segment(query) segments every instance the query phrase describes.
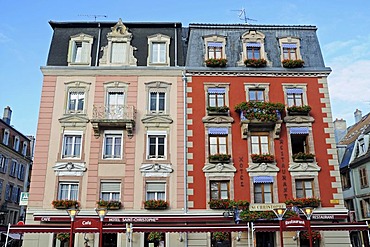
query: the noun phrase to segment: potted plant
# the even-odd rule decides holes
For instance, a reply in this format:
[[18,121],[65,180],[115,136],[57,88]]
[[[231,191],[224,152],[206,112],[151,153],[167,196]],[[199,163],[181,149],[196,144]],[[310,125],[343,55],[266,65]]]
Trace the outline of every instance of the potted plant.
[[220,162],[222,163],[226,163],[230,162],[231,155],[227,154],[220,154],[216,153],[218,154],[209,155],[209,162],[212,163],[216,163]]
[[284,104],[280,103],[264,102],[260,102],[251,101],[247,102],[244,102],[240,103],[235,106],[235,111],[239,112],[242,116],[248,120],[257,120],[263,122],[276,122],[281,119],[281,115],[285,108]]
[[274,156],[275,155],[269,154],[251,154],[251,158],[253,163],[273,163],[275,161]]
[[153,200],[148,200],[144,202],[144,208],[147,209],[153,209],[162,210],[167,209],[169,205],[167,204],[169,203],[163,200],[157,200],[151,199]]
[[161,241],[163,237],[162,234],[163,233],[157,232],[150,232],[147,238],[148,242],[150,242],[154,243],[155,246],[158,246],[159,241]]
[[63,242],[64,241],[69,240],[70,236],[70,234],[68,233],[58,233],[56,237],[59,241]]
[[308,105],[304,105],[300,106],[292,105],[294,106],[287,107],[287,111],[289,115],[306,115],[311,111],[311,107]]
[[312,198],[302,198],[290,199],[285,202],[286,205],[300,207],[298,208],[305,207],[311,207],[315,208],[320,206],[321,201],[320,199],[311,197]]
[[208,203],[211,209],[229,209],[231,207],[232,203],[233,202],[229,199],[211,199]]
[[265,59],[261,58],[259,59],[248,59],[244,60],[244,64],[248,67],[265,67],[267,63],[267,61]]
[[112,210],[116,210],[121,208],[121,203],[120,201],[112,200],[111,201],[103,200],[102,199],[96,202],[96,203],[99,209],[100,208],[106,208]]
[[74,208],[78,208],[80,207],[80,203],[78,201],[74,200],[53,200],[52,203],[53,207],[57,209],[63,209]]
[[303,67],[304,63],[304,61],[300,59],[293,60],[291,59],[284,59],[282,62],[283,67],[288,68],[299,68]]
[[[311,237],[313,242],[317,241],[321,239],[321,235],[319,231],[314,230],[312,231],[311,232]],[[304,240],[309,240],[309,235],[307,231],[301,231],[300,236],[301,239]]]
[[229,107],[227,106],[208,106],[207,109],[209,115],[224,115],[228,113],[229,111]]
[[205,60],[205,63],[207,67],[225,67],[227,63],[227,59],[221,58],[212,58]]
[[292,157],[294,162],[313,162],[314,160],[315,155],[311,153],[298,152],[300,153],[293,154]]
[[217,242],[221,242],[229,240],[230,236],[230,233],[228,232],[215,232],[213,233],[212,234],[212,240]]

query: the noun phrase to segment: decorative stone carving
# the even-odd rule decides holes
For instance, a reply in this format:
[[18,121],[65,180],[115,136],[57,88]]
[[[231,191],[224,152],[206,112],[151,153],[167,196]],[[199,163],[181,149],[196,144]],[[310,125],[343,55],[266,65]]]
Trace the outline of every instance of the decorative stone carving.
[[317,162],[290,162],[289,165],[289,169],[287,169],[291,172],[317,172],[321,170],[321,167],[317,165]]
[[225,163],[206,163],[202,170],[206,173],[221,173],[219,172],[226,173],[235,173],[236,171],[236,169],[233,164]]
[[143,177],[168,177],[173,171],[171,164],[165,164],[156,163],[152,164],[142,164],[140,168],[140,172],[142,173]]
[[53,167],[54,171],[56,174],[56,176],[83,176],[83,173],[87,170],[86,166],[84,162],[79,163],[77,162],[68,162],[64,163],[58,163],[54,166]]
[[279,170],[279,169],[276,165],[276,163],[267,163],[261,162],[263,163],[249,163],[249,168],[247,168],[247,171],[250,172],[278,172]]

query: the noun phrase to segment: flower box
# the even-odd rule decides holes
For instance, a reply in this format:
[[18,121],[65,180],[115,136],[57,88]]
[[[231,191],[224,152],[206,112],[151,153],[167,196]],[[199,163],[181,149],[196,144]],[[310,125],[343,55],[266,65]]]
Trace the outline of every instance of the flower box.
[[287,111],[289,115],[301,115],[303,116],[308,115],[311,110],[311,107],[308,105],[303,105],[301,106],[293,106],[287,107]]
[[150,232],[147,238],[148,242],[158,242],[162,240],[163,238],[163,234],[159,232]]
[[225,67],[227,63],[227,59],[221,58],[218,59],[212,58],[205,60],[205,63],[207,67]]
[[212,233],[212,240],[217,242],[221,242],[224,241],[229,240],[230,236],[230,233],[228,232],[216,232]]
[[260,102],[250,101],[248,102],[244,102],[240,103],[235,106],[235,111],[239,112],[242,116],[243,117],[248,120],[258,120],[262,122],[276,122],[281,119],[281,115],[285,108],[284,104],[280,103],[264,102]]
[[251,157],[253,163],[273,163],[275,160],[274,155],[270,154],[252,154]]
[[229,199],[211,199],[208,203],[211,209],[227,209],[231,207],[232,205],[232,201]]
[[110,210],[116,210],[120,209],[122,205],[120,201],[110,200],[112,201],[100,200],[96,202],[99,209],[100,208],[106,208]]
[[291,199],[286,201],[285,204],[288,205],[295,206],[301,208],[307,207],[311,207],[315,208],[320,206],[321,200],[317,198],[297,198],[295,199]]
[[299,59],[295,60],[290,59],[286,59],[282,61],[282,64],[284,68],[299,68],[303,67],[304,63],[304,61]]
[[294,162],[313,162],[314,160],[315,155],[310,153],[306,153],[301,152],[294,154],[293,155],[292,157]]
[[212,163],[229,163],[230,161],[231,155],[227,154],[213,154],[215,155],[210,155],[209,158],[209,162]]
[[214,106],[209,106],[207,107],[208,115],[228,115],[229,111],[229,107],[227,106],[222,106],[218,107]]
[[74,200],[56,200],[52,201],[53,208],[60,209],[77,208],[81,207],[80,206],[80,203],[78,201]]
[[168,208],[168,202],[167,202],[163,200],[148,200],[144,202],[144,207],[145,209],[158,210],[164,210]]
[[248,67],[265,67],[267,63],[267,61],[266,60],[261,58],[262,59],[246,59],[244,62],[244,64]]
[[[321,235],[319,231],[314,230],[312,231],[311,232],[311,237],[313,242],[314,242],[321,239]],[[309,235],[307,231],[301,231],[300,236],[301,239],[304,240],[309,240]]]

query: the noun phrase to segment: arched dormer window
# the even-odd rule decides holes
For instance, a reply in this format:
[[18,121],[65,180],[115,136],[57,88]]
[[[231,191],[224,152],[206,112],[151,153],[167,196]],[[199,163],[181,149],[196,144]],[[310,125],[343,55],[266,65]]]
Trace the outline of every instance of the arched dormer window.
[[242,38],[242,53],[240,57],[241,58],[237,65],[243,66],[246,59],[263,59],[267,60],[267,54],[266,56],[264,45],[265,35],[261,32],[254,30],[250,30],[242,35],[241,40]]
[[211,59],[215,59],[226,58],[225,48],[226,44],[226,37],[223,36],[214,35],[205,37],[204,38],[205,52],[204,56],[204,60]]

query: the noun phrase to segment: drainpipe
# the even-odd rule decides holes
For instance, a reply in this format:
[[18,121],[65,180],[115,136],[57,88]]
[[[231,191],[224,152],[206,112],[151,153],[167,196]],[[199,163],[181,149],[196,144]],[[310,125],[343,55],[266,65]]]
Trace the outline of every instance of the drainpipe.
[[101,33],[101,25],[102,24],[98,23],[99,32],[98,35],[97,46],[96,57],[95,66],[98,66],[99,54],[100,49]]
[[[183,94],[184,102],[184,106],[183,104],[184,110],[184,119],[183,117],[184,125],[184,214],[188,214],[188,201],[187,182],[187,92],[186,94],[187,88],[187,80],[185,71],[183,71],[182,74],[183,85],[184,95]],[[189,246],[188,245],[188,233],[185,233],[184,244],[185,247]]]
[[177,38],[177,27],[176,23],[174,24],[175,30],[175,39],[174,37],[175,43],[175,53],[174,60],[175,58],[174,62],[176,67],[178,66],[178,60],[177,56],[178,52],[177,49],[178,51]]

